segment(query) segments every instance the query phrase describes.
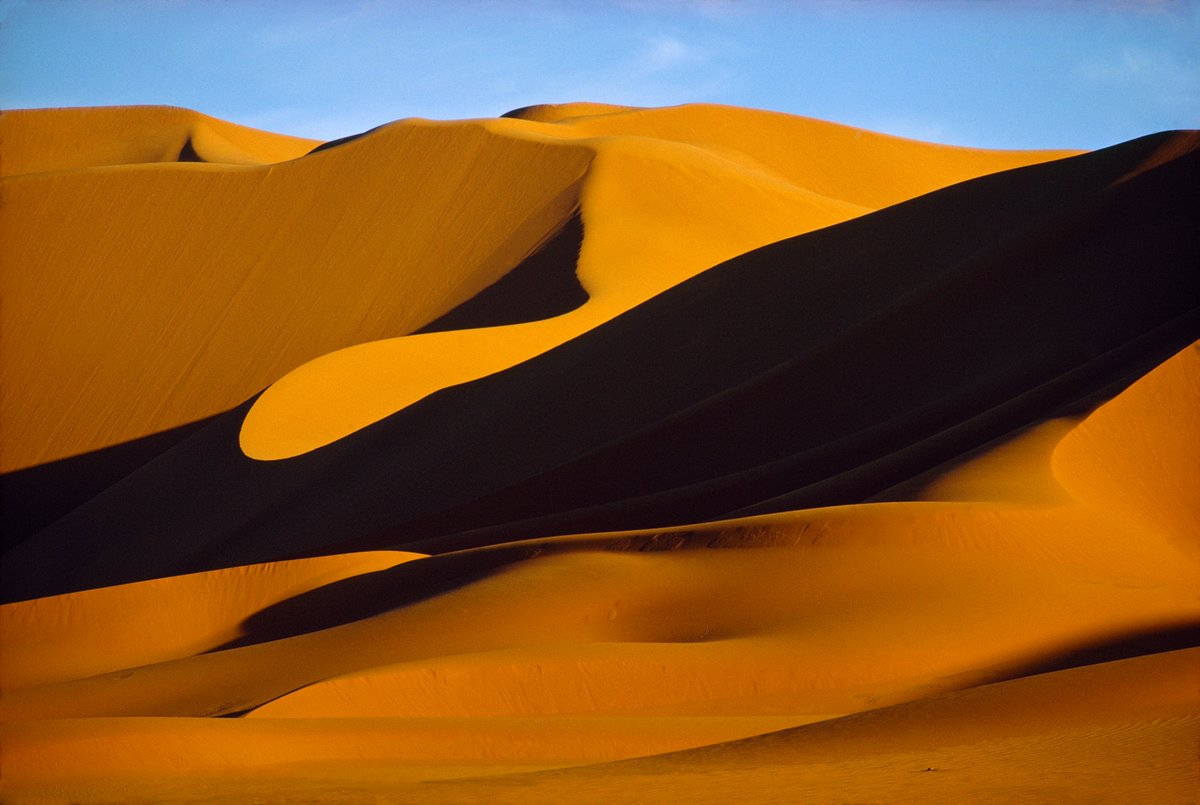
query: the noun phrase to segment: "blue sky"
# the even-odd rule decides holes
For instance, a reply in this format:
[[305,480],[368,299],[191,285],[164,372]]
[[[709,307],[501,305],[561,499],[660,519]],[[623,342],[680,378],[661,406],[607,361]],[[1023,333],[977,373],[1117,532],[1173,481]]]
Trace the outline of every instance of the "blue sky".
[[492,116],[531,103],[584,100],[652,106],[694,102],[724,103],[790,112],[935,141],[989,147],[1100,147],[1157,130],[1200,127],[1200,0],[742,0],[324,0],[0,0],[0,108],[159,103],[185,106],[243,124],[328,140],[405,116],[445,119]]

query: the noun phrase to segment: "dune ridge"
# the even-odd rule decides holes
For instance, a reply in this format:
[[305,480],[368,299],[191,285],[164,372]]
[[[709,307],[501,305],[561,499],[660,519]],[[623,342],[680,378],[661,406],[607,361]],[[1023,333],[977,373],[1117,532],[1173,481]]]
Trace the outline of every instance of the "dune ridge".
[[799,117],[709,105],[654,109],[582,103],[526,107],[497,119],[439,122],[409,118],[320,146],[165,107],[4,112],[0,120],[4,148],[0,442],[5,538],[0,573],[0,797],[6,802],[557,802],[566,801],[1191,802],[1200,783],[1194,752],[1200,737],[1200,424],[1200,133],[1162,132],[1095,152],[990,152],[924,144]]

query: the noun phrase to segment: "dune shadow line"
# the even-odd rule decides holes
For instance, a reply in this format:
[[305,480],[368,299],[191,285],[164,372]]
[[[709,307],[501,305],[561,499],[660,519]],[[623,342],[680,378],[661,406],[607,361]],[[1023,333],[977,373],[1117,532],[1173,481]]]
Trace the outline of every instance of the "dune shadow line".
[[1132,631],[1103,641],[1077,644],[1024,665],[1005,674],[1000,681],[1032,676],[1167,652],[1200,647],[1200,622],[1186,622],[1156,629]]
[[411,605],[455,590],[487,577],[501,568],[536,555],[539,551],[536,547],[522,546],[510,548],[427,557],[333,582],[273,604],[246,618],[240,626],[240,636],[206,652],[210,653],[273,641],[331,628]]
[[540,248],[498,280],[458,306],[417,330],[416,334],[499,326],[542,320],[567,313],[578,308],[588,301],[589,295],[579,282],[576,271],[584,234],[581,215],[577,210]]
[[220,415],[210,417],[119,444],[82,454],[6,473],[0,475],[0,553],[6,552],[51,524],[199,430]]

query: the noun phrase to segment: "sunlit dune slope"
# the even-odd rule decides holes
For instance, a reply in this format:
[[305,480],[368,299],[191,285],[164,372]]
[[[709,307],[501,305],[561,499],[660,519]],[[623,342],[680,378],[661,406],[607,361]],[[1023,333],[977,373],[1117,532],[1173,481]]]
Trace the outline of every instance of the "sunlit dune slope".
[[[497,773],[648,755],[754,735],[762,736],[687,753],[520,777],[522,795],[536,801],[638,792],[639,799],[671,801],[683,790],[784,801],[789,790],[899,802],[910,795],[931,801],[1004,801],[1027,791],[1056,800],[1135,801],[1153,794],[1174,802],[1196,779],[1188,748],[1197,737],[1196,651],[1169,650],[1194,643],[1200,616],[1196,534],[1165,527],[1155,513],[1081,490],[1073,480],[1105,455],[1136,463],[1142,492],[1167,498],[1199,424],[1200,343],[1184,349],[1089,415],[1051,422],[981,451],[926,485],[925,500],[830,508],[646,532],[551,538],[425,558],[385,554],[340,557],[179,577],[4,606],[0,616],[43,638],[40,663],[51,669],[55,653],[73,681],[9,680],[2,703],[10,791],[100,791],[110,798],[203,789],[234,802],[268,782],[277,797],[301,775],[310,798],[352,799],[384,791],[422,802],[504,798],[513,786]],[[121,606],[172,602],[176,617],[209,595],[221,603],[210,621],[242,636],[210,651],[159,662],[132,667],[173,637],[173,617],[123,614]],[[70,672],[82,630],[109,637],[131,666],[90,677],[86,665]],[[1187,522],[1198,504],[1175,501],[1176,521]],[[197,716],[246,711],[244,721],[207,721]],[[978,493],[986,477],[1001,491],[990,500]],[[418,781],[457,778],[443,787]]]
[[[6,669],[6,718],[210,715],[252,709],[255,717],[443,717],[589,714],[786,715],[807,720],[1064,664],[1177,644],[1200,618],[1195,532],[1162,529],[1153,517],[1118,516],[1123,502],[1074,496],[1059,480],[1087,468],[1097,452],[1127,453],[1120,439],[1094,437],[1109,419],[1137,409],[1143,487],[1169,491],[1181,443],[1154,437],[1168,424],[1186,439],[1200,431],[1200,410],[1189,406],[1200,371],[1200,347],[1192,345],[1055,439],[1036,438],[1015,461],[1006,442],[946,474],[938,500],[839,507],[654,531],[545,539],[424,558],[376,553],[182,577],[7,605],[2,611],[14,644],[40,635],[40,646],[20,649],[35,668]],[[954,500],[954,476],[1009,475],[1007,498]],[[131,667],[105,673],[76,646],[85,628],[114,642],[109,662],[128,656]],[[195,614],[186,640],[172,622],[214,594],[219,604],[208,619]],[[170,591],[175,608],[123,623],[122,608],[142,608]],[[1177,510],[1194,517],[1197,503],[1189,498]],[[184,647],[218,648],[223,650],[187,656]],[[271,590],[285,582],[294,588],[288,597]]]
[[265,132],[234,124],[186,109],[162,106],[139,107],[69,108],[0,111],[0,176],[5,176],[108,166],[172,162],[204,162],[231,165],[260,165],[300,158],[318,145],[318,141]]
[[890,802],[1190,802],[1200,781],[1194,750],[1200,738],[1200,701],[1195,684],[1198,654],[1192,650],[1139,658],[1008,682],[704,749],[599,766],[472,780],[468,783],[397,789],[435,801],[466,801],[481,794],[497,801],[603,801],[630,795],[642,802],[678,802],[681,794],[724,802],[853,801]]
[[[531,536],[644,527],[864,500],[1025,425],[1095,405],[1197,336],[1196,141],[1190,134],[1162,134],[1090,154],[974,179],[830,228],[769,245],[723,263],[516,367],[436,393],[324,447],[285,461],[251,461],[238,446],[252,427],[270,433],[272,422],[253,419],[266,394],[201,427],[6,554],[6,595],[18,598],[318,552],[405,547],[425,553]],[[286,430],[300,418],[342,422],[359,415],[354,401],[388,405],[393,388],[382,382],[393,342],[361,345],[315,362],[278,387],[274,411]],[[458,352],[419,347],[422,339],[458,337],[455,331],[405,338],[433,375],[458,364]]]
[[[731,802],[796,801],[947,802],[1187,802],[1199,783],[1192,750],[1200,734],[1194,673],[1199,658],[1193,650],[1136,658],[1011,681],[701,749],[616,763],[516,774],[524,767],[562,765],[605,753],[606,737],[628,730],[643,748],[668,742],[679,719],[594,720],[561,731],[564,721],[496,719],[465,725],[462,721],[314,720],[85,719],[9,724],[3,731],[11,746],[9,790],[23,793],[91,794],[98,802],[206,793],[211,801],[242,801],[257,796],[320,802],[368,801],[381,796],[408,802],[596,802],[631,799],[643,802],[677,802],[682,798]],[[489,761],[470,763],[468,749],[494,750]]]
[[374,552],[280,562],[91,590],[64,598],[39,599],[0,609],[0,631],[5,651],[0,658],[0,686],[8,690],[75,679],[198,654],[217,649],[242,637],[241,623],[262,610],[317,588],[354,576],[385,569],[420,555],[398,552]]
[[1073,497],[1105,508],[1128,522],[1135,522],[1168,538],[1176,547],[1194,559],[1200,548],[1200,494],[1196,493],[1196,482],[1200,477],[1200,451],[1191,447],[1200,444],[1200,359],[1200,346],[1194,345],[1181,359],[1173,360],[1138,382],[1138,395],[1124,395],[1104,406],[1061,442],[1054,451],[1052,466],[1056,479]]
[[[688,107],[628,113],[628,134],[609,112],[545,123],[556,115],[445,123],[406,119],[297,159],[307,144],[172,109],[34,110],[5,113],[7,174],[59,170],[7,178],[3,185],[5,340],[10,345],[0,369],[8,398],[0,416],[9,435],[1,461],[6,472],[92,451],[197,421],[233,407],[305,362],[344,347],[413,332],[475,295],[522,262],[582,208],[579,280],[597,302],[555,324],[493,334],[430,334],[418,340],[434,349],[405,350],[388,383],[410,399],[496,371],[557,345],[713,264],[760,245],[868,212],[870,199],[898,200],[983,173],[1062,156],[1063,152],[968,151],[878,136],[806,119],[736,110]],[[311,447],[309,439],[250,442],[252,455],[276,459]],[[239,165],[178,162],[187,145],[204,161]],[[71,221],[72,237],[59,237],[60,221]],[[864,177],[862,165],[890,166]],[[598,110],[566,107],[571,114]],[[574,273],[572,258],[560,270]]]

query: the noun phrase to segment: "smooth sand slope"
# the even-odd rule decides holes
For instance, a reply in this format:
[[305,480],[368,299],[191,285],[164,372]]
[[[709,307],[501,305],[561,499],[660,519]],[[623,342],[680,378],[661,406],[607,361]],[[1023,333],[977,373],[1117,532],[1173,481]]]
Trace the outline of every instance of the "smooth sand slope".
[[38,110],[0,114],[4,310],[0,426],[5,526],[0,615],[0,800],[17,803],[322,801],[326,802],[1193,802],[1200,787],[1200,450],[1200,135],[1164,132],[1090,154],[984,152],[918,143],[786,115],[703,105],[656,110],[572,103],[516,110],[500,120],[402,121],[319,147],[169,108]]

